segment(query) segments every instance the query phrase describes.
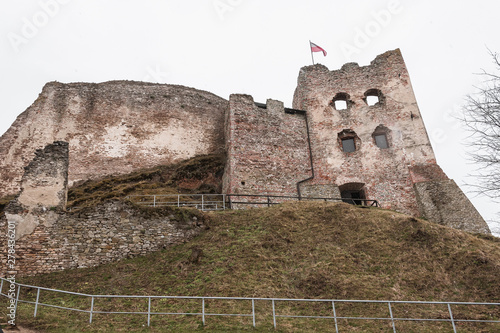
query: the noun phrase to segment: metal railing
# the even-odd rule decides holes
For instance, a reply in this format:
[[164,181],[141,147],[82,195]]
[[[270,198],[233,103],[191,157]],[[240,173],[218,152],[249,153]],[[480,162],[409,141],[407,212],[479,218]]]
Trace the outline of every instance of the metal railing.
[[173,194],[169,195],[130,195],[125,198],[136,204],[153,207],[171,206],[178,207],[193,207],[204,211],[213,210],[235,209],[235,205],[244,205],[265,206],[269,207],[273,205],[282,203],[286,201],[299,201],[303,200],[343,202],[349,203],[354,205],[379,207],[378,200],[345,198],[306,197],[291,196],[271,195],[236,194]]
[[[34,305],[34,317],[36,317],[40,307],[46,307],[86,313],[89,313],[89,323],[93,322],[95,314],[137,314],[147,316],[147,325],[151,327],[151,316],[156,315],[182,315],[200,316],[205,326],[207,317],[214,316],[224,316],[251,317],[253,326],[256,327],[256,310],[255,301],[271,302],[272,308],[272,319],[274,328],[278,328],[278,318],[305,318],[328,319],[334,320],[335,332],[339,332],[340,320],[344,319],[351,320],[361,320],[384,321],[389,322],[394,333],[398,332],[395,324],[399,321],[434,322],[442,322],[449,323],[455,333],[457,332],[456,323],[491,323],[500,324],[499,318],[491,316],[491,311],[487,312],[492,319],[476,319],[460,318],[465,315],[455,316],[452,310],[452,306],[476,306],[499,307],[500,303],[456,302],[397,301],[373,300],[350,300],[267,298],[224,297],[178,296],[153,296],[93,295],[59,290],[23,284],[16,283],[15,312],[20,302]],[[430,305],[439,305],[446,306],[447,318],[422,318],[400,317],[394,315],[395,305],[403,304]],[[96,300],[101,298],[114,299],[118,298],[143,299],[147,305],[147,311],[101,311],[95,305]],[[313,302],[325,304],[330,307],[330,315],[312,315],[280,314],[276,304],[287,302],[309,303]],[[194,300],[199,301],[199,312],[156,312],[152,310],[152,301],[160,299]],[[338,306],[346,303],[369,304],[387,304],[386,316],[357,316],[341,315]],[[46,291],[70,295],[80,296],[88,298],[87,309],[66,307],[42,302],[41,291]],[[242,301],[248,303],[248,311],[244,313],[227,313],[207,312],[206,302],[211,300]],[[20,298],[22,288],[28,288],[36,291],[36,297],[34,301]],[[0,295],[8,298],[7,294],[3,292],[4,282],[9,285],[10,281],[1,277]],[[260,312],[259,317],[264,315]]]
[[[345,202],[350,204],[363,206],[374,207],[380,207],[380,206],[377,200],[364,199],[346,198],[313,197],[306,197],[274,195],[264,195],[242,194],[226,194],[227,206],[232,209],[234,205],[238,204],[247,205],[259,205],[266,206],[270,207],[272,205],[279,204],[288,201],[296,200],[297,201],[320,201]],[[238,201],[236,201],[232,198],[243,198]],[[252,198],[254,200],[244,200],[248,198]]]
[[193,207],[204,211],[215,210],[226,210],[226,199],[224,194],[174,194],[170,195],[130,195],[125,198],[136,204],[145,206],[156,207],[168,206],[181,207]]

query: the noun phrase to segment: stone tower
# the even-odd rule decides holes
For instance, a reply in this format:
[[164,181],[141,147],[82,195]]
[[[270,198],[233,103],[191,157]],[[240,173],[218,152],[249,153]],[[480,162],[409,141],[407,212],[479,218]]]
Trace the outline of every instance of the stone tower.
[[314,172],[314,177],[301,185],[303,189],[312,188],[316,192],[322,188],[337,188],[337,196],[356,199],[377,199],[383,207],[413,215],[426,217],[436,222],[469,231],[490,233],[487,225],[475,208],[454,182],[448,178],[437,164],[412,88],[408,72],[399,49],[378,56],[367,66],[361,67],[355,63],[345,64],[340,70],[330,71],[324,65],[315,65],[302,68],[299,74],[297,87],[294,95],[293,108],[306,111],[309,126]]

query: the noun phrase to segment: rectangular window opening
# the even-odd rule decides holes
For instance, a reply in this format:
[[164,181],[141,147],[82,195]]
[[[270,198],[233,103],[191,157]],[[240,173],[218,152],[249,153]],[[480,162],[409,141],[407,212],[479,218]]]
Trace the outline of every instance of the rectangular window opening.
[[335,109],[338,110],[346,110],[347,108],[347,101],[345,100],[336,100],[335,102],[334,100]]
[[380,134],[374,136],[376,144],[379,148],[384,149],[388,148],[388,144],[386,135],[384,134]]
[[356,150],[355,146],[355,142],[353,138],[348,138],[346,139],[342,139],[342,147],[344,152],[353,152]]
[[378,96],[374,96],[368,95],[370,96],[366,96],[366,101],[369,106],[373,106],[378,103],[379,103],[379,98]]

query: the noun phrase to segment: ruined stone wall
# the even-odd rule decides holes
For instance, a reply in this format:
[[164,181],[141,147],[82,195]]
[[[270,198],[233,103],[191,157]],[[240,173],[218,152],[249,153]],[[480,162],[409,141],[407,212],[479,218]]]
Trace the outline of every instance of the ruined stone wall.
[[[130,203],[118,201],[111,201],[94,208],[88,208],[82,211],[71,213],[60,211],[38,211],[25,214],[21,209],[16,212],[24,218],[28,218],[30,214],[35,214],[39,223],[31,233],[25,234],[16,241],[16,270],[18,275],[32,275],[72,268],[94,266],[129,257],[142,255],[162,249],[166,246],[185,242],[201,232],[204,228],[202,218],[187,214],[177,214],[172,210],[157,208],[152,209],[134,207]],[[2,231],[1,247],[1,253],[5,254],[7,242]],[[3,216],[0,220],[0,229],[6,231],[7,218]],[[2,254],[1,267],[6,267],[6,256]],[[16,207],[10,207],[11,212]]]
[[43,149],[38,149],[35,153],[35,158],[25,167],[25,171],[22,179],[21,192],[6,208],[4,213],[6,220],[15,225],[15,239],[17,240],[27,234],[31,234],[38,225],[45,222],[44,217],[46,217],[48,211],[58,209],[60,210],[65,208],[67,197],[68,161],[68,143],[59,141],[48,145]]
[[70,160],[69,165],[69,186],[76,181],[97,178],[111,174],[127,173],[137,169],[166,164],[204,154],[217,153],[224,151],[223,124],[227,101],[210,93],[181,86],[125,81],[113,81],[99,84],[87,83],[77,83],[65,84],[54,82],[46,84],[37,100],[23,113],[17,119],[10,128],[0,139],[0,196],[17,193],[20,189],[20,183],[23,169],[34,156],[35,150],[55,141],[69,141]]
[[311,173],[305,116],[301,113],[294,113],[290,109],[288,114],[280,101],[268,100],[265,108],[256,106],[252,97],[247,95],[231,95],[229,102],[230,106],[226,119],[226,139],[227,161],[223,181],[223,192],[235,194],[241,193],[252,194],[297,195],[297,182],[310,177]]
[[[390,208],[413,215],[419,215],[418,208],[408,167],[414,165],[435,165],[435,159],[410,83],[409,75],[399,50],[387,52],[379,56],[368,66],[361,67],[354,63],[345,64],[340,70],[330,71],[323,65],[308,66],[301,69],[292,107],[306,110],[310,126],[314,165],[316,176],[309,184],[335,184],[339,186],[349,183],[364,184],[364,190],[367,198],[378,199],[383,207]],[[344,152],[339,134],[346,130],[352,130],[356,138],[356,152]],[[390,148],[382,149],[376,145],[373,135],[379,129],[386,131]],[[378,93],[379,102],[371,107],[367,102],[367,95],[370,91]],[[344,97],[348,109],[337,109],[333,100]]]
[[10,202],[0,220],[0,243],[1,263],[3,268],[7,267],[8,234],[7,230],[9,225],[15,225],[15,245],[16,263],[15,268],[7,271],[17,271],[18,275],[30,275],[60,270],[69,268],[94,266],[132,256],[141,255],[158,250],[168,245],[187,241],[201,231],[201,221],[195,215],[203,216],[199,213],[189,213],[179,214],[176,209],[151,209],[137,207],[128,202],[118,201],[110,201],[95,207],[73,212],[65,212],[68,172],[68,144],[64,142],[55,142],[35,152],[36,157],[28,165],[22,178],[22,190],[18,197]]
[[414,185],[417,196],[418,203],[424,217],[434,222],[454,228],[470,232],[478,233],[491,234],[487,224],[469,200],[453,180],[442,180],[440,181],[419,182]]
[[69,160],[68,142],[59,141],[46,146],[45,148],[35,151],[35,158],[25,167],[25,171],[21,183],[22,192],[17,199],[19,203],[26,207],[33,208],[38,206],[43,207],[51,207],[64,208],[66,203],[67,197],[68,168]]

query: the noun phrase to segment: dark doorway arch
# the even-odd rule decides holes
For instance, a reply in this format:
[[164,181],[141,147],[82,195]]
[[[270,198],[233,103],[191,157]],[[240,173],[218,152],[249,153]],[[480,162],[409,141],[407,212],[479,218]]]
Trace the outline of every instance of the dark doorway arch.
[[339,189],[341,194],[342,201],[350,204],[357,205],[365,205],[366,194],[364,188],[365,183],[347,183],[340,186],[339,185]]

